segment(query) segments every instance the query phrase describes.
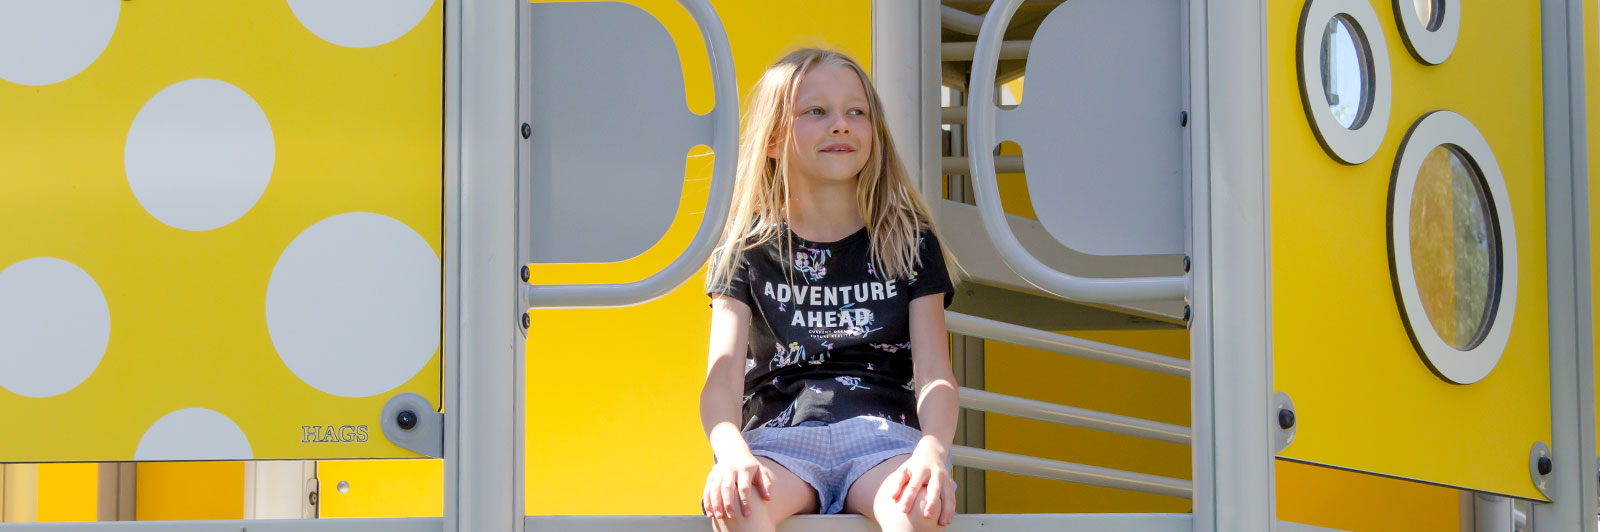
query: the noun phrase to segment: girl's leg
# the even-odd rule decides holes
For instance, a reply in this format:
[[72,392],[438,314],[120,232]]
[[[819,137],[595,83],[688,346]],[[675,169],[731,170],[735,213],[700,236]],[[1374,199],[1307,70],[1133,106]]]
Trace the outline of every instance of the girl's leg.
[[858,478],[848,491],[845,503],[845,511],[866,516],[876,521],[884,532],[943,531],[943,527],[938,525],[937,520],[922,518],[923,497],[919,496],[910,513],[902,512],[899,504],[892,499],[896,487],[890,480],[891,474],[911,456],[907,454],[887,459]]
[[771,471],[773,480],[771,491],[772,500],[763,500],[757,495],[751,505],[751,514],[747,518],[741,514],[731,519],[712,520],[713,530],[719,532],[766,532],[775,530],[777,523],[793,515],[801,513],[812,513],[817,511],[818,497],[815,489],[786,468],[765,456],[757,456],[757,460]]

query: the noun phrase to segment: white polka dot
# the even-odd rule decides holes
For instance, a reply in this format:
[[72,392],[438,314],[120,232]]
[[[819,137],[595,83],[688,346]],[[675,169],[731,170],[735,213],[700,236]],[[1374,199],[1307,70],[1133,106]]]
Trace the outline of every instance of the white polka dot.
[[105,49],[115,30],[120,10],[121,0],[0,0],[0,78],[14,83],[33,86],[48,85],[68,79],[82,71],[95,61]]
[[408,33],[430,10],[435,0],[288,0],[289,7],[303,26],[322,39],[337,45],[355,48],[371,47],[387,43]]
[[213,410],[202,408],[185,408],[170,413],[157,420],[143,435],[135,450],[134,459],[141,461],[182,460],[246,460],[254,457],[249,441],[242,430],[229,418]]
[[56,258],[38,257],[18,262],[0,271],[0,387],[17,394],[30,397],[47,397],[67,392],[80,384],[94,372],[104,355],[109,341],[110,319],[107,303],[99,286],[90,275],[76,265]]
[[131,125],[125,147],[125,170],[135,198],[153,217],[175,228],[196,231],[215,229],[238,219],[254,206],[268,185],[274,165],[275,151],[273,131],[263,111],[247,93],[230,84],[212,79],[191,79],[168,86],[145,103]]
[[267,287],[266,316],[269,336],[280,357],[296,376],[322,392],[345,397],[365,397],[391,390],[413,377],[428,361],[440,345],[440,262],[427,241],[406,225],[383,215],[359,212],[336,215],[312,225],[293,240],[277,261]]

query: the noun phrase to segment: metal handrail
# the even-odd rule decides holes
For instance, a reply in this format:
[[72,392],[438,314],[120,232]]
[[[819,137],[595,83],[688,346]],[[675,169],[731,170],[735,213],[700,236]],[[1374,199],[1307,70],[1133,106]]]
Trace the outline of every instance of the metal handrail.
[[961,387],[959,391],[959,402],[961,407],[976,410],[1131,436],[1188,445],[1193,442],[1191,428],[1125,416],[1011,396],[987,391]]
[[982,24],[982,16],[973,14],[948,6],[941,6],[941,23],[942,27],[970,35],[976,35],[980,32]]
[[1002,48],[1002,38],[1007,25],[1022,0],[996,0],[984,18],[983,28],[977,39],[970,80],[967,130],[971,180],[978,204],[981,223],[1003,261],[1021,278],[1042,290],[1064,298],[1088,302],[1111,303],[1179,299],[1187,292],[1188,279],[1183,276],[1132,278],[1085,278],[1055,270],[1029,253],[1010,230],[1000,198],[995,173],[993,148],[998,144],[996,126],[998,111],[994,104],[996,74]]
[[[968,111],[966,106],[946,106],[940,108],[940,114],[941,124],[965,124],[967,120],[967,115]],[[1007,111],[1016,108],[1016,105],[1001,105],[1000,110]]]
[[[648,278],[624,284],[524,285],[525,304],[531,308],[616,307],[647,302],[667,294],[691,277],[705,264],[722,232],[731,203],[735,177],[739,128],[738,90],[735,81],[733,60],[724,26],[708,0],[678,0],[691,15],[704,38],[712,75],[715,107],[709,114],[712,130],[711,148],[716,153],[704,216],[692,241],[672,263]],[[524,279],[526,283],[528,267],[524,266]]]
[[962,446],[952,446],[950,454],[955,464],[990,471],[996,471],[1097,486],[1192,499],[1194,489],[1191,481],[1125,471]]
[[[974,59],[978,44],[974,42],[950,42],[941,44],[941,61],[965,61]],[[1026,59],[1032,42],[1024,39],[1015,41],[1004,41],[1000,46],[999,59]]]
[[1043,350],[1170,375],[1188,378],[1192,375],[1191,363],[1187,360],[1069,336],[979,317],[947,311],[945,316],[947,329],[954,333],[980,337],[1031,348]]
[[[970,168],[969,158],[963,156],[941,157],[941,171],[946,174],[953,175],[964,175]],[[996,173],[1019,173],[1023,171],[1023,156],[996,156],[995,161]]]

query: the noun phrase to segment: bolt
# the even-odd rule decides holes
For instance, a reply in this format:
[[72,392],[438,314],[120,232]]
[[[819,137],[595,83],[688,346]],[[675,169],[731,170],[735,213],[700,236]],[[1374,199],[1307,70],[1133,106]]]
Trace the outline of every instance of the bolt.
[[527,139],[531,137],[532,130],[531,129],[531,125],[527,123],[523,123],[520,128],[521,134],[524,139]]
[[1537,461],[1537,470],[1540,475],[1549,475],[1553,470],[1553,461],[1548,457],[1540,457]]
[[397,414],[396,421],[400,428],[408,431],[413,429],[418,424],[418,417],[412,410],[403,410]]
[[1191,308],[1189,305],[1185,305],[1182,318],[1184,322],[1189,322],[1191,319]]
[[1191,262],[1192,262],[1190,257],[1186,255],[1183,258],[1182,264],[1183,266],[1183,271],[1187,273],[1191,271]]
[[520,268],[520,277],[523,282],[527,282],[531,279],[531,274],[530,270],[528,266],[525,265]]
[[524,329],[527,329],[531,327],[531,316],[527,313],[523,313],[521,317],[521,324]]
[[319,502],[319,495],[317,491],[312,491],[309,495],[309,504],[313,506],[317,505]]
[[1281,429],[1287,430],[1293,427],[1296,421],[1295,415],[1293,410],[1285,408],[1280,408],[1278,412],[1278,423]]
[[1188,120],[1188,115],[1187,111],[1180,111],[1180,127],[1186,127]]

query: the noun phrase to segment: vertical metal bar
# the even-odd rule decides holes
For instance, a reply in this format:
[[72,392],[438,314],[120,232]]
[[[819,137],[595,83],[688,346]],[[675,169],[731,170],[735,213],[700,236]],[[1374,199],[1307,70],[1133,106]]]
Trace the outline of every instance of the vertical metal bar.
[[923,121],[923,110],[930,103],[923,99],[923,66],[920,60],[922,39],[921,14],[925,7],[923,3],[892,0],[872,0],[871,66],[873,81],[881,99],[890,132],[906,169],[927,196],[929,190],[927,180],[922,180],[926,131]]
[[1196,531],[1271,531],[1275,520],[1272,436],[1269,428],[1271,385],[1269,256],[1267,246],[1269,228],[1265,75],[1265,0],[1194,0],[1190,8],[1191,117],[1194,169],[1191,179],[1192,225],[1191,348],[1194,359],[1193,402]]
[[1553,503],[1535,507],[1534,525],[1544,530],[1596,531],[1596,443],[1588,204],[1584,43],[1584,5],[1580,0],[1553,0],[1541,3],[1544,138],[1549,292],[1549,337],[1552,449],[1555,467],[1547,492]]
[[502,0],[447,0],[446,9],[446,281],[446,380],[446,531],[505,532],[519,530],[523,521],[517,509],[517,475],[507,466],[516,463],[514,429],[520,406],[514,401],[517,275],[515,262],[516,90],[516,31],[518,2]]

